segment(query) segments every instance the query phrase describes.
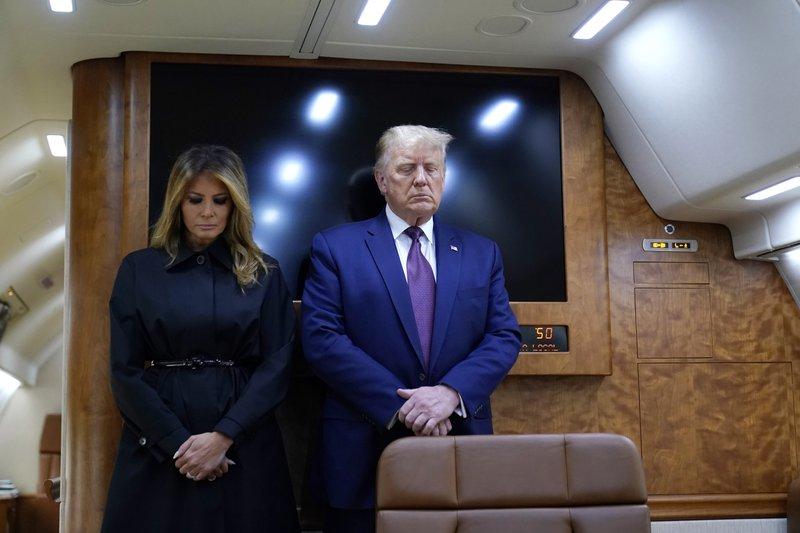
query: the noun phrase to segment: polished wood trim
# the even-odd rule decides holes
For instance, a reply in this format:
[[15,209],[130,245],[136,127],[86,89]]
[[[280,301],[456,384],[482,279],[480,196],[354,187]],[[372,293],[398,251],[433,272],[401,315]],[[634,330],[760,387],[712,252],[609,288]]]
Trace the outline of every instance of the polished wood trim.
[[121,422],[109,385],[108,342],[108,302],[120,259],[119,247],[122,212],[120,207],[122,195],[124,100],[124,75],[122,62],[117,59],[100,59],[81,62],[73,66],[73,102],[68,207],[65,320],[64,445],[64,470],[62,474],[63,518],[61,532],[99,531],[104,511],[106,494],[121,429]]
[[247,66],[262,66],[298,68],[348,69],[359,70],[391,70],[466,73],[546,76],[561,75],[563,71],[548,69],[533,69],[527,68],[442,64],[415,62],[370,60],[337,58],[297,59],[281,56],[226,55],[210,54],[192,54],[161,52],[150,52],[130,51],[123,54],[127,58],[132,58],[145,64],[158,63],[197,64]]
[[121,254],[124,255],[134,250],[147,247],[148,239],[149,169],[150,126],[150,83],[151,75],[150,62],[144,55],[124,55],[125,118],[124,131],[125,138],[123,175],[122,224]]
[[591,91],[582,79],[572,73],[559,73],[561,92],[562,157],[565,255],[568,301],[563,303],[513,302],[512,307],[521,324],[564,324],[569,326],[570,352],[538,354],[522,353],[511,371],[512,375],[611,375],[611,346],[608,265],[607,257],[604,152],[602,112]]
[[728,518],[754,518],[785,517],[787,494],[783,493],[762,493],[760,494],[719,494],[650,496],[647,503],[653,520],[680,520]]

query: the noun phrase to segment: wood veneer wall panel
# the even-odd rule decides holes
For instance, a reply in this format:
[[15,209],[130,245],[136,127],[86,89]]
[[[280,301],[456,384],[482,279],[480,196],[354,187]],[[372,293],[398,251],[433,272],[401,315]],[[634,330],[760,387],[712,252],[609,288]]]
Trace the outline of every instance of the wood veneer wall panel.
[[[796,413],[800,412],[800,401],[792,383],[800,383],[800,363],[800,313],[771,264],[734,260],[728,230],[720,225],[677,222],[676,238],[696,238],[700,245],[699,251],[687,257],[686,253],[649,253],[642,250],[641,242],[644,237],[668,237],[662,228],[668,221],[660,219],[644,200],[610,143],[606,141],[605,170],[612,354],[613,375],[599,378],[514,376],[507,378],[492,397],[497,433],[521,433],[567,431],[612,431],[630,437],[641,448],[641,425],[651,426],[657,423],[650,414],[640,417],[639,396],[648,392],[638,386],[637,346],[634,297],[634,263],[639,262],[677,263],[708,262],[714,342],[725,336],[730,320],[747,320],[747,314],[738,317],[731,311],[749,305],[756,298],[755,312],[767,313],[773,323],[782,322],[783,339],[767,339],[753,343],[740,354],[732,346],[711,358],[665,359],[675,363],[708,363],[712,372],[729,356],[741,361],[777,360],[786,362],[771,376],[780,384],[778,392],[764,389],[767,401],[784,410],[795,403],[789,418],[792,426],[781,429],[772,440],[783,442],[783,459],[766,455],[767,472],[747,474],[746,485],[774,486],[774,493],[754,493],[732,486],[729,473],[715,479],[713,454],[686,464],[687,469],[704,469],[711,477],[695,486],[695,493],[680,493],[683,482],[676,477],[660,483],[661,471],[677,468],[667,455],[655,455],[644,464],[648,483],[659,483],[660,495],[653,496],[651,511],[654,519],[768,516],[779,516],[785,512],[785,487],[780,487],[782,476],[797,476]],[[739,434],[725,443],[724,454],[741,453],[740,448],[764,436],[759,422],[748,418],[738,428]],[[666,446],[674,446],[669,440],[689,430],[691,423],[678,420],[675,435],[663,434]],[[755,290],[739,298],[733,294],[752,283]],[[765,348],[783,343],[777,354],[765,354]],[[724,487],[724,494],[711,494],[714,487]],[[718,310],[721,298],[727,298],[723,308]],[[729,386],[721,376],[721,388]],[[752,293],[764,290],[760,297]],[[678,386],[687,385],[678,378]]]
[[[716,358],[728,360],[786,360],[785,347],[789,340],[785,327],[787,309],[780,303],[787,292],[785,285],[776,272],[775,266],[769,263],[730,260],[714,262],[712,273],[712,294],[715,319],[713,333]],[[721,255],[729,256],[731,250],[725,250],[723,241],[711,241],[708,246]]]
[[639,284],[709,284],[709,267],[707,262],[634,262],[634,283]]
[[638,358],[703,357],[712,357],[711,334],[711,316],[710,293],[708,288],[638,288],[634,290]]
[[756,493],[772,493],[784,491],[792,478],[795,465],[793,449],[794,425],[791,395],[791,363],[713,363],[671,364],[649,363],[639,365],[642,426],[642,452],[646,470],[649,494]]
[[122,224],[123,102],[123,67],[121,61],[113,59],[83,61],[73,66],[73,120],[71,134],[71,156],[69,177],[65,319],[66,362],[64,390],[65,398],[64,431],[63,511],[62,532],[99,531],[121,426],[120,418],[110,391],[108,369],[108,303],[119,260],[120,229]]

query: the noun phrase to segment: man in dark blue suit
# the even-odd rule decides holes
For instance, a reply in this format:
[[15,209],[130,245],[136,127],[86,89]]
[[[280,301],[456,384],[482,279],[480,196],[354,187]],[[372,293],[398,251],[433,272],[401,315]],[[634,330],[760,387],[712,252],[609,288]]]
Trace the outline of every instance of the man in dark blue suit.
[[379,455],[389,442],[405,435],[492,434],[490,395],[514,364],[520,347],[518,324],[509,306],[500,252],[496,244],[487,238],[447,225],[435,217],[444,187],[446,147],[452,138],[448,133],[422,126],[397,126],[386,131],[378,142],[375,180],[388,205],[374,219],[330,228],[313,237],[311,264],[303,295],[302,322],[303,349],[309,364],[327,385],[322,426],[322,470],[328,505],[326,531],[360,532],[374,530],[375,470]]

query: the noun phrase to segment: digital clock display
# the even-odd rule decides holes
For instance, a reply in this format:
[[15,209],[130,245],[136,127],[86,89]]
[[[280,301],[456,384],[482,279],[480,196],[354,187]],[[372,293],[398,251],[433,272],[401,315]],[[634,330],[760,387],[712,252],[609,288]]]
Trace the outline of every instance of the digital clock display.
[[522,346],[520,352],[525,353],[569,352],[568,330],[568,326],[564,325],[521,325],[520,329],[522,337]]

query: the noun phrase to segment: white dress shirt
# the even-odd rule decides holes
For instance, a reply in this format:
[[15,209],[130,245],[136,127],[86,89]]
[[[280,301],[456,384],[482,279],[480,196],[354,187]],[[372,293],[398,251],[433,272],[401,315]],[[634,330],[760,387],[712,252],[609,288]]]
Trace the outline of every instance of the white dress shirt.
[[[404,274],[407,281],[407,260],[412,242],[412,238],[403,232],[411,226],[406,222],[393,212],[387,204],[386,207],[386,213]],[[421,250],[422,254],[431,266],[435,281],[437,276],[435,245],[433,228],[434,224],[433,216],[428,221],[420,226],[423,234],[420,238]]]
[[[407,261],[412,242],[412,238],[403,232],[411,226],[391,210],[387,203],[385,210],[406,281],[408,280],[407,267]],[[432,268],[434,279],[437,280],[436,254],[435,250],[434,221],[432,216],[427,222],[419,226],[423,233],[420,239],[421,252]],[[456,391],[459,397],[459,404],[454,411],[456,415],[465,418],[466,411],[460,394]],[[391,428],[397,420],[397,412],[390,422],[387,427]]]

